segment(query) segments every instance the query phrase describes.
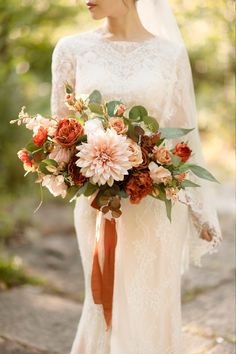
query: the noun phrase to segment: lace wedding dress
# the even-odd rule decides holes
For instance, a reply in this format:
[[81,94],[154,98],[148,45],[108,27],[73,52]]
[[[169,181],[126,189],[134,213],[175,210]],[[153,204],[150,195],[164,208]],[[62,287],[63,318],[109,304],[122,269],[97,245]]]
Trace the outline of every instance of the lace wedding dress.
[[[175,204],[172,211],[172,223],[168,220],[163,202],[148,196],[136,205],[131,205],[127,199],[122,200],[122,216],[117,219],[117,233],[118,237],[116,250],[112,321],[112,329],[105,331],[105,322],[101,305],[94,304],[91,292],[91,272],[94,246],[95,242],[96,210],[90,206],[88,199],[82,196],[77,199],[74,211],[74,220],[85,279],[85,297],[82,314],[70,354],[184,354],[181,327],[181,306],[180,295],[181,275],[188,267],[189,263],[201,266],[201,258],[204,254],[216,252],[222,237],[216,212],[209,200],[209,195],[193,188],[182,195],[183,199],[187,204],[179,203]],[[51,104],[52,114],[59,119],[69,113],[64,103],[64,81],[68,81],[78,93],[90,93],[95,89],[101,90],[104,100],[120,99],[127,105],[141,104],[147,108],[151,116],[156,117],[162,127],[190,127],[188,117],[188,103],[182,99],[188,96],[187,76],[190,69],[187,55],[182,46],[176,45],[156,36],[140,42],[128,41],[112,41],[101,36],[99,28],[60,39],[54,50],[52,61],[52,87]],[[200,234],[202,226],[207,224],[213,236],[211,242],[201,239]],[[194,132],[185,137],[194,144]],[[198,179],[199,184],[208,183]],[[199,161],[196,155],[192,161]]]

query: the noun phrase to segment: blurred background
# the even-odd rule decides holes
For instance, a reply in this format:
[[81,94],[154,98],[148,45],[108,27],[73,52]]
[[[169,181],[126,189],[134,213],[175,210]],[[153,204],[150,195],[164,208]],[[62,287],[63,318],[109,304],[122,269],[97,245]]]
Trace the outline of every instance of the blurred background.
[[[11,119],[16,119],[22,106],[32,115],[38,112],[50,116],[51,60],[53,48],[57,40],[64,35],[79,33],[100,25],[103,21],[92,21],[83,1],[63,0],[52,1],[14,0],[0,0],[0,109],[1,113],[0,140],[0,299],[3,305],[0,309],[0,317],[5,318],[0,327],[0,347],[4,348],[4,353],[34,353],[35,348],[50,353],[65,353],[71,343],[79,316],[73,318],[73,313],[80,313],[83,296],[83,278],[73,225],[73,205],[59,198],[52,198],[46,189],[44,193],[44,203],[37,213],[32,213],[40,201],[40,189],[31,176],[23,177],[24,171],[16,153],[30,137],[23,127],[8,124]],[[217,201],[223,230],[227,237],[219,257],[206,263],[206,271],[200,275],[199,270],[193,270],[193,276],[183,279],[183,303],[189,306],[206,294],[206,282],[211,291],[227,279],[232,279],[234,264],[232,251],[234,214],[234,181],[235,171],[234,148],[234,106],[235,102],[234,79],[235,62],[234,41],[234,15],[233,0],[207,0],[203,1],[191,0],[170,0],[189,52],[193,74],[197,101],[198,117],[204,152],[209,168],[221,183],[219,191],[220,197]],[[187,354],[208,353],[217,353],[203,350],[214,345],[225,345],[223,353],[231,353],[235,340],[235,335],[225,329],[227,336],[210,328],[204,335],[193,326],[188,327],[191,319],[187,319],[186,326],[189,337]],[[40,328],[57,325],[55,333],[62,329],[67,321],[67,332],[51,346],[45,328],[40,338],[32,342],[33,326],[26,329],[19,325],[12,326],[14,308],[14,298],[21,302],[22,314],[28,321],[34,307],[34,319]],[[48,323],[48,309],[43,307],[46,298],[52,312]],[[205,347],[199,348],[206,339]],[[59,315],[64,317],[64,322],[60,320]]]

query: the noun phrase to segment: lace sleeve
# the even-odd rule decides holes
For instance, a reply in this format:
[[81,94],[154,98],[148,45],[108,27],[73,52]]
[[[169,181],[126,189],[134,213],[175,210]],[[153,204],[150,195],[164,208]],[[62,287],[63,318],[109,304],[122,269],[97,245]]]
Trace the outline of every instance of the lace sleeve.
[[53,51],[51,68],[52,76],[52,80],[51,103],[51,112],[53,117],[57,119],[61,118],[66,115],[70,113],[68,109],[65,104],[65,92],[64,87],[65,81],[68,81],[71,86],[75,87],[75,66],[72,54],[66,37],[59,39]]
[[[217,252],[219,244],[222,240],[222,235],[216,208],[214,201],[213,182],[198,178],[192,173],[190,179],[202,187],[190,188],[186,188],[183,194],[183,200],[187,205],[190,214],[189,223],[189,231],[186,243],[186,247],[184,252],[183,271],[187,269],[190,264],[202,266],[201,259],[204,254]],[[197,115],[194,88],[193,84],[191,67],[187,51],[185,47],[181,47],[176,60],[176,69],[173,82],[171,96],[167,102],[165,111],[166,119],[165,126],[174,127],[196,128],[182,139],[176,139],[172,141],[174,144],[182,140],[187,140],[189,145],[193,152],[193,156],[188,161],[208,168],[203,154],[198,125],[197,120]],[[206,227],[211,236],[208,240],[201,238],[201,230]]]

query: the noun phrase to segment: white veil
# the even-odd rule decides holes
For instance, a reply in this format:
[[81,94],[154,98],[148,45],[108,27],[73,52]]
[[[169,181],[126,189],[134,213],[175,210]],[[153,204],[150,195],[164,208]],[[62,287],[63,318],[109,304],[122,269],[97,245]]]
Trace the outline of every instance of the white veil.
[[[190,161],[207,168],[206,162],[203,154],[199,131],[192,73],[189,59],[186,47],[181,33],[172,10],[169,5],[167,0],[136,0],[136,6],[139,17],[144,27],[152,34],[166,39],[182,46],[184,50],[184,63],[179,79],[183,76],[185,90],[183,90],[183,94],[184,110],[188,117],[188,123],[190,128],[194,127],[195,129],[185,137],[195,154]],[[182,273],[188,269],[189,264],[201,266],[201,258],[204,254],[218,252],[218,246],[222,240],[222,235],[217,212],[214,200],[213,182],[201,179],[197,179],[194,181],[202,186],[200,187],[186,189],[184,201],[188,204],[191,216],[189,222],[188,234],[186,244],[183,252]],[[212,236],[212,240],[205,240],[199,237],[203,226],[207,226]],[[173,118],[172,126],[180,126]],[[193,176],[192,180],[196,179]]]

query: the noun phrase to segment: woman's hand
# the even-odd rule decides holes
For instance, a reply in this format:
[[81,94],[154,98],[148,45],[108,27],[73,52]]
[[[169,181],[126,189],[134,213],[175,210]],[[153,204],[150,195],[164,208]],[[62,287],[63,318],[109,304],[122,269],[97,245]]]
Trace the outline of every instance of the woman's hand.
[[207,226],[204,226],[201,232],[200,237],[201,238],[209,242],[212,241],[213,237],[209,230]]

